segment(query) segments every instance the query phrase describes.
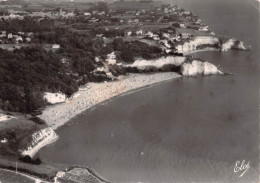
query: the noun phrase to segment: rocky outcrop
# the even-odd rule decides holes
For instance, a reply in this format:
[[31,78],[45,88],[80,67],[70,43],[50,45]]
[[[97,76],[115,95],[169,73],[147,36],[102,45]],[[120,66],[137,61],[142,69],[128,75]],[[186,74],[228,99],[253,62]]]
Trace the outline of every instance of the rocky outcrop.
[[241,41],[240,41],[233,39],[228,39],[227,41],[222,44],[221,52],[222,51],[227,51],[231,49],[247,50],[250,49]]
[[190,63],[184,63],[181,68],[181,74],[184,76],[194,76],[201,75],[206,76],[216,74],[223,74],[216,66],[210,63],[206,62],[198,61],[199,60],[194,60]]
[[25,156],[27,155],[33,158],[36,153],[43,147],[54,142],[58,139],[58,136],[51,127],[47,127],[47,128],[42,129],[32,134],[32,135],[30,139],[32,140],[28,142],[26,147],[22,149],[19,150],[19,152],[21,156]]

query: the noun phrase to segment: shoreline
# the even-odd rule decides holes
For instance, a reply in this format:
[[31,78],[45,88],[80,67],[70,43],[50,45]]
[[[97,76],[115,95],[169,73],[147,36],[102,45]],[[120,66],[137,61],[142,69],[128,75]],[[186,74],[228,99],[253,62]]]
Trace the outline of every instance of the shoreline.
[[64,125],[71,120],[71,119],[85,111],[94,107],[97,105],[107,101],[112,98],[117,97],[142,88],[151,85],[159,83],[176,78],[181,77],[181,75],[177,73],[171,72],[167,72],[163,73],[141,74],[130,74],[126,76],[119,76],[119,80],[117,81],[98,83],[88,83],[89,89],[79,91],[75,93],[80,95],[76,98],[72,98],[65,103],[61,103],[53,105],[47,106],[38,117],[44,120],[47,124],[49,126],[54,130],[56,130],[60,127]]
[[184,51],[183,55],[186,56],[191,54],[203,52],[212,51],[220,51],[218,49],[214,48],[207,48],[203,49],[197,50],[185,52]]

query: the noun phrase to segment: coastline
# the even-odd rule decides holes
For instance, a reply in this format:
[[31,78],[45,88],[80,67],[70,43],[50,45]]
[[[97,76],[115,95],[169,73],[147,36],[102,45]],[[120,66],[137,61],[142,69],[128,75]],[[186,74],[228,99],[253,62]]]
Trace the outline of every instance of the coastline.
[[118,81],[107,82],[99,83],[88,83],[89,88],[83,91],[79,91],[75,94],[79,94],[78,98],[73,98],[69,100],[65,103],[61,103],[53,105],[47,106],[38,117],[44,120],[47,124],[49,126],[54,130],[55,130],[67,123],[71,119],[77,115],[107,100],[132,91],[154,84],[169,80],[180,77],[182,76],[178,74],[173,72],[167,72],[163,73],[143,74],[130,74],[126,76],[120,76]]
[[204,48],[206,49],[201,49],[192,51],[184,52],[183,55],[186,56],[192,54],[201,52],[214,51],[220,51],[218,49],[214,48]]

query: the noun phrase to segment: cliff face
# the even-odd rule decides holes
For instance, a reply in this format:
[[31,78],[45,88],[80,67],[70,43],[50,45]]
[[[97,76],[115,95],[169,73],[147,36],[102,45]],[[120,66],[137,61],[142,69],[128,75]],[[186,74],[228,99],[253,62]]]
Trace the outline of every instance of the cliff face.
[[132,64],[125,65],[125,67],[135,67],[139,70],[144,70],[149,67],[154,67],[158,69],[159,69],[166,65],[171,65],[178,66],[182,65],[185,62],[186,58],[184,57],[178,56],[172,57],[174,56],[167,56],[169,57],[165,57],[153,60],[147,60],[141,59],[143,60],[137,60]]
[[51,127],[47,127],[32,134],[31,141],[29,142],[28,143],[27,147],[24,148],[19,150],[20,154],[23,156],[29,155],[31,158],[43,147],[54,142],[58,139],[58,136]]
[[177,52],[182,53],[188,52],[190,51],[194,51],[202,48],[200,47],[204,45],[207,46],[218,46],[220,43],[220,39],[216,37],[212,36],[198,36],[189,41],[184,43],[184,44],[176,46]]
[[229,39],[221,44],[221,39],[217,37],[213,36],[197,36],[191,40],[184,43],[176,46],[176,49],[178,53],[183,53],[198,50],[210,47],[216,48],[216,50],[227,51],[231,49],[247,50],[250,48],[241,41],[239,41],[235,39]]
[[223,74],[216,66],[210,63],[206,62],[199,61],[195,60],[194,60],[190,63],[184,63],[181,68],[181,71],[182,75],[187,76],[193,76],[202,75],[206,76],[216,74]]

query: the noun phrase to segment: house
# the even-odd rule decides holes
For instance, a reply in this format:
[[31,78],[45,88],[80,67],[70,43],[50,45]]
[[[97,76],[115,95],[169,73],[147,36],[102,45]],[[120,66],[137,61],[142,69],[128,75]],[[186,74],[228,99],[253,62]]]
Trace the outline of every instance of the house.
[[52,49],[59,49],[60,47],[60,45],[58,44],[53,44],[52,47]]
[[31,40],[31,38],[28,37],[24,39],[27,41],[28,42],[32,41]]
[[100,58],[99,57],[95,57],[95,62],[100,62]]
[[18,42],[22,42],[23,40],[24,39],[20,36],[17,36],[16,39],[17,44]]
[[183,12],[184,15],[191,15],[191,12],[187,11]]
[[113,65],[116,64],[116,56],[114,52],[112,52],[112,53],[107,55],[106,63],[107,61],[109,65]]
[[24,35],[24,32],[18,32],[19,35]]
[[143,35],[143,31],[141,30],[137,31],[136,30],[136,35]]
[[181,29],[182,28],[186,28],[185,24],[181,23],[180,24]]
[[154,34],[153,37],[154,40],[160,40],[159,35],[158,34]]
[[7,39],[12,39],[13,37],[12,33],[9,33],[7,37],[9,38]]
[[126,32],[127,37],[128,36],[131,36],[133,34],[131,33],[133,32],[130,31]]
[[7,143],[9,141],[5,138],[3,138],[2,140],[1,138],[1,143]]
[[90,17],[91,15],[91,13],[87,12],[86,13],[85,11],[84,16],[86,16]]

